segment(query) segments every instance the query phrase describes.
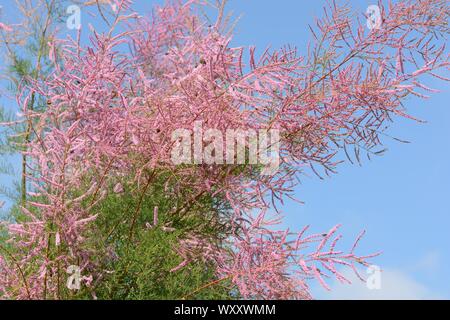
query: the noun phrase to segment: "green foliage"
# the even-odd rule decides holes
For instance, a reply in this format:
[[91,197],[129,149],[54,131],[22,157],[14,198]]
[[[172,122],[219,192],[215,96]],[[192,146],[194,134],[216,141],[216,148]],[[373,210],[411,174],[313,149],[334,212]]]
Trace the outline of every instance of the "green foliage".
[[[85,249],[92,253],[91,259],[95,264],[95,268],[85,271],[98,275],[102,275],[100,279],[95,278],[90,288],[84,285],[79,291],[72,291],[66,288],[65,283],[67,276],[62,267],[60,271],[61,277],[60,295],[62,299],[91,299],[95,296],[99,299],[115,299],[120,300],[133,299],[181,299],[185,297],[189,299],[228,299],[235,298],[229,281],[221,281],[198,291],[198,289],[217,280],[214,266],[202,261],[195,261],[175,272],[170,271],[183,261],[176,251],[177,245],[193,231],[211,239],[220,240],[224,229],[219,222],[211,223],[227,210],[220,205],[220,200],[206,196],[199,199],[194,206],[182,215],[173,215],[174,209],[190,190],[182,190],[179,199],[165,197],[164,184],[167,180],[167,175],[161,173],[154,181],[140,201],[142,191],[133,185],[126,187],[123,193],[117,194],[112,191],[93,208],[98,217],[86,237]],[[60,250],[68,250],[63,243],[57,248],[53,237],[50,238],[49,257],[55,257]],[[25,221],[17,204],[10,210],[9,221]],[[0,230],[0,245],[7,247],[11,253],[18,250],[6,244],[7,235],[6,230]],[[153,226],[153,211],[155,206],[159,207],[158,224]],[[56,234],[52,225],[48,225],[49,234]],[[85,199],[87,206],[93,199]],[[132,228],[134,217],[136,222]]]
[[[108,262],[108,266],[113,272],[102,284],[97,292],[98,298],[105,299],[180,299],[202,286],[215,280],[213,268],[200,262],[191,264],[177,272],[169,272],[181,262],[174,249],[180,239],[182,231],[177,231],[170,234],[157,227],[152,229],[139,231],[132,243],[118,242],[116,246],[118,250],[116,260]],[[193,296],[197,299],[228,299],[230,290],[228,288],[222,286],[208,288]]]
[[[216,218],[221,214],[217,207],[217,201],[206,196],[196,202],[195,206],[181,216],[174,215],[174,210],[185,195],[181,194],[179,199],[165,197],[164,188],[164,183],[167,179],[166,175],[160,174],[143,197],[139,207],[140,194],[129,187],[123,194],[117,195],[112,193],[98,205],[97,209],[99,214],[96,224],[97,237],[88,237],[97,241],[93,244],[97,252],[103,252],[101,261],[97,261],[103,270],[111,271],[96,289],[97,296],[101,299],[179,299],[190,294],[200,287],[217,279],[214,273],[214,267],[201,261],[192,263],[176,272],[169,271],[181,263],[181,259],[175,250],[180,241],[194,231],[212,239],[220,239],[221,235],[220,224],[207,223]],[[200,291],[191,297],[197,299],[225,299],[230,298],[230,290],[225,282]],[[153,226],[153,210],[156,205],[159,209],[158,225]],[[184,194],[189,191],[183,189]]]
[[16,76],[17,79],[22,79],[26,80],[26,77],[30,76],[32,72],[32,65],[30,60],[22,58],[16,55],[15,54],[13,58],[13,62],[9,67],[9,72]]
[[[212,198],[208,195],[199,198],[191,208],[178,215],[175,209],[188,195],[191,190],[181,190],[178,198],[166,197],[164,190],[169,175],[165,173],[158,173],[145,193],[133,184],[128,185],[124,182],[124,193],[115,194],[111,185],[109,194],[95,205],[93,212],[98,215],[89,232],[85,237],[88,241],[85,245],[85,249],[92,253],[90,258],[96,266],[91,270],[85,270],[96,276],[91,287],[84,286],[78,291],[70,291],[63,284],[60,289],[62,299],[91,299],[94,295],[99,299],[180,299],[184,297],[191,299],[234,299],[229,281],[221,281],[214,285],[198,291],[203,286],[218,280],[214,271],[216,267],[202,261],[195,261],[175,272],[170,271],[182,262],[176,249],[182,239],[186,239],[193,231],[214,241],[220,241],[224,230],[220,222],[220,216],[226,213],[227,209],[223,207],[220,200]],[[51,239],[49,255],[53,257],[61,250],[67,250],[63,242],[59,248],[54,245],[54,239]],[[158,224],[153,226],[153,213],[155,205],[159,208]],[[93,199],[86,198],[85,203],[86,207],[92,203]],[[57,230],[53,230],[53,226],[48,226],[50,234],[55,234]],[[82,190],[91,187],[87,183]],[[22,219],[17,214],[14,219]]]

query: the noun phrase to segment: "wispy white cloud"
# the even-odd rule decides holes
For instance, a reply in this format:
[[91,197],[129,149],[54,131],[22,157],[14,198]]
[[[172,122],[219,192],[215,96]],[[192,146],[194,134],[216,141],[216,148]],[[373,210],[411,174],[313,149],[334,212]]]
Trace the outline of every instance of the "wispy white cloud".
[[415,267],[416,270],[423,271],[429,273],[437,273],[441,266],[441,262],[442,256],[440,252],[436,250],[427,252],[421,259],[420,259]]
[[351,285],[342,284],[336,280],[331,285],[332,292],[326,292],[320,289],[316,289],[316,296],[318,299],[355,300],[397,300],[395,299],[408,300],[439,299],[438,295],[434,293],[402,271],[394,269],[383,269],[381,276],[381,286],[379,290],[376,289],[372,290],[368,289],[365,282],[362,282],[350,271],[343,272],[348,279],[352,281]]

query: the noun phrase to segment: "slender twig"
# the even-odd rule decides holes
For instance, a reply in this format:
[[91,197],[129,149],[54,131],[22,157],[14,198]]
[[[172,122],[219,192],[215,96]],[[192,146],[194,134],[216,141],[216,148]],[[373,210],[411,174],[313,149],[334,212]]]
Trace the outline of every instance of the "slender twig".
[[206,284],[198,288],[197,289],[181,298],[181,300],[185,300],[190,297],[199,292],[205,289],[216,285],[233,277],[230,275],[225,277],[224,277]]
[[12,253],[10,252],[0,244],[0,250],[1,250],[7,254],[12,260],[17,267],[18,269],[23,282],[27,293],[28,299],[31,299],[31,296],[28,283],[24,273],[19,263]]
[[142,192],[139,199],[135,212],[133,216],[130,228],[129,235],[129,239],[130,243],[131,243],[133,232],[136,222],[136,221],[141,210],[142,203],[145,195],[155,175],[155,171],[152,171],[152,172],[149,176]]

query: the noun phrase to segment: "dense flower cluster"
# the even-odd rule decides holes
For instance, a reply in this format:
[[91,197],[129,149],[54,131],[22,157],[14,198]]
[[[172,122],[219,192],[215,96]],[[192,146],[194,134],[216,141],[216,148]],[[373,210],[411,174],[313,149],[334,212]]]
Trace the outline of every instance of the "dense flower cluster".
[[[272,299],[311,299],[308,284],[314,278],[327,288],[324,278],[331,276],[346,282],[338,266],[355,268],[355,264],[367,265],[368,256],[357,256],[352,248],[348,254],[338,249],[337,226],[325,234],[305,235],[307,227],[299,234],[275,230],[280,217],[268,218],[267,212],[291,195],[299,174],[310,168],[318,175],[332,173],[338,162],[336,155],[342,149],[352,162],[351,148],[359,162],[361,148],[374,155],[381,143],[379,137],[393,116],[408,117],[401,101],[410,94],[423,97],[423,91],[432,91],[419,80],[426,75],[442,78],[437,72],[450,66],[442,39],[447,33],[448,2],[440,0],[405,1],[384,7],[381,2],[382,28],[370,30],[351,16],[348,8],[331,4],[313,32],[315,40],[304,57],[291,47],[256,55],[256,48],[233,47],[220,15],[215,25],[208,25],[196,11],[197,1],[171,2],[155,9],[151,19],[137,17],[130,9],[130,1],[116,1],[114,20],[108,33],[92,33],[90,46],[81,46],[78,41],[56,41],[49,55],[54,63],[54,73],[44,81],[33,81],[18,98],[25,120],[33,123],[33,138],[25,152],[32,161],[27,175],[34,189],[22,209],[27,220],[8,225],[10,241],[21,250],[13,254],[4,249],[0,256],[0,292],[4,298],[58,298],[64,272],[70,264],[80,266],[86,286],[104,273],[91,258],[94,253],[87,245],[90,225],[99,217],[90,210],[111,192],[122,193],[124,184],[132,187],[137,198],[162,174],[168,175],[165,191],[169,197],[188,187],[190,191],[183,204],[164,214],[168,217],[187,213],[199,198],[206,194],[222,199],[229,207],[229,215],[217,218],[228,227],[223,239],[209,239],[192,231],[176,248],[183,262],[171,271],[177,272],[195,260],[216,265],[218,281],[230,280],[242,297]],[[277,129],[281,131],[280,168],[276,174],[268,176],[259,174],[260,167],[251,166],[217,165],[174,165],[171,160],[172,132],[181,128],[192,129],[195,121],[224,132],[228,129],[261,130]],[[46,98],[47,107],[42,113],[27,109],[32,92]],[[128,21],[128,31],[115,32],[123,21]],[[153,226],[158,224],[158,208],[155,208]],[[131,234],[137,217],[130,216]]]

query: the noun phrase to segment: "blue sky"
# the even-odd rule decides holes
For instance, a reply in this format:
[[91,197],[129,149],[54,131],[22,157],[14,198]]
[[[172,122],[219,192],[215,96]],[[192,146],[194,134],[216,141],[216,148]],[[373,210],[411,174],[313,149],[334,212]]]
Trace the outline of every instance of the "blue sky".
[[[409,120],[398,119],[390,131],[392,135],[413,142],[405,144],[386,139],[385,146],[390,149],[384,156],[375,158],[361,166],[346,164],[341,166],[337,175],[322,181],[313,176],[304,178],[301,186],[296,189],[296,196],[306,203],[301,205],[289,201],[284,208],[286,224],[295,230],[308,223],[315,231],[325,230],[338,222],[343,224],[342,230],[347,239],[357,235],[361,229],[367,229],[367,234],[360,248],[362,252],[383,251],[382,255],[374,260],[387,274],[383,292],[369,292],[360,286],[353,294],[337,286],[336,291],[342,292],[343,297],[361,297],[450,298],[450,206],[448,202],[450,187],[449,149],[450,127],[450,91],[447,83],[432,81],[428,83],[442,91],[429,100],[410,99],[405,103],[412,114],[428,122],[419,124]],[[310,38],[308,23],[313,23],[313,17],[321,15],[325,1],[309,1],[287,0],[269,1],[246,0],[230,2],[230,7],[236,14],[242,13],[234,44],[253,44],[260,48],[270,45],[275,48],[287,43],[297,45],[302,51]],[[352,0],[349,4],[363,13],[368,5],[377,3],[373,1]],[[329,296],[323,290],[317,289],[317,295],[323,299]],[[411,295],[411,290],[416,290],[416,295]]]
[[[431,80],[426,84],[442,91],[426,101],[412,98],[405,103],[411,114],[428,122],[422,125],[409,120],[397,119],[390,131],[391,135],[413,142],[407,145],[385,138],[385,145],[389,150],[384,156],[365,161],[363,166],[344,164],[340,166],[338,174],[322,181],[313,176],[302,178],[302,185],[296,189],[296,196],[306,204],[287,202],[283,210],[285,214],[285,225],[296,231],[306,224],[311,224],[314,231],[324,231],[338,223],[343,223],[342,231],[347,240],[344,244],[349,246],[352,239],[363,229],[367,230],[367,234],[360,247],[360,252],[365,253],[382,250],[383,254],[373,261],[384,269],[382,277],[382,291],[370,291],[360,284],[344,287],[333,283],[334,293],[328,293],[318,287],[314,290],[318,298],[441,298],[450,299],[450,209],[449,200],[450,180],[449,151],[450,125],[450,92],[448,84]],[[322,14],[325,0],[308,1],[304,0],[231,0],[228,9],[241,16],[232,45],[255,45],[262,50],[269,45],[276,48],[286,44],[297,45],[302,52],[310,37],[308,23],[314,23],[314,17]],[[148,12],[154,4],[162,1],[137,0],[135,6],[141,14]],[[351,0],[350,4],[362,14],[368,6],[377,1]],[[2,1],[5,13],[11,9],[13,0]],[[10,101],[0,98],[0,103],[13,106]]]

